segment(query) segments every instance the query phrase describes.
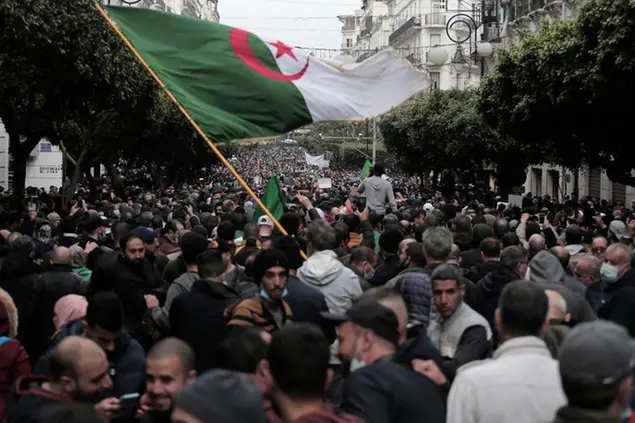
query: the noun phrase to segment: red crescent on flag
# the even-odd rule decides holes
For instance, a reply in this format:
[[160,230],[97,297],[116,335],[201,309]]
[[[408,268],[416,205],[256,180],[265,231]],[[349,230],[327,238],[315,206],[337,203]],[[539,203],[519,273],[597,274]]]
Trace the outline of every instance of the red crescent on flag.
[[257,73],[267,78],[279,81],[289,82],[298,80],[305,74],[309,66],[309,57],[303,68],[297,73],[288,75],[280,73],[271,69],[256,57],[249,43],[249,37],[250,33],[241,29],[233,28],[230,32],[230,43],[233,50],[236,55],[240,60]]

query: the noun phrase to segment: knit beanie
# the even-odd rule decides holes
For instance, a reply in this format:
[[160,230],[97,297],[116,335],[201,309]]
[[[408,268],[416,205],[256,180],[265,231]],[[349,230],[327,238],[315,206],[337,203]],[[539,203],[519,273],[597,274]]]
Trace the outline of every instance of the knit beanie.
[[226,370],[218,370],[207,371],[193,383],[185,386],[177,395],[175,399],[175,407],[180,409],[204,423],[266,423],[266,418],[263,406],[263,393],[247,375]]
[[282,251],[275,249],[269,249],[267,250],[262,250],[255,258],[252,271],[255,282],[260,285],[260,283],[267,270],[273,267],[279,266],[284,268],[288,274],[289,268],[288,261],[286,256]]

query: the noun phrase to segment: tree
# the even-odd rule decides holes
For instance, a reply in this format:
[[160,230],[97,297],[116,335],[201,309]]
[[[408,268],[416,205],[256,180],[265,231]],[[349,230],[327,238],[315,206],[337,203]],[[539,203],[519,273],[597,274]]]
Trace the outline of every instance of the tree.
[[14,186],[17,207],[23,205],[24,182],[27,156],[41,139],[47,138],[54,142],[64,141],[66,147],[77,155],[78,169],[85,167],[84,159],[97,156],[93,149],[98,143],[110,144],[109,153],[117,152],[117,147],[142,139],[147,130],[158,129],[151,124],[160,122],[162,115],[156,115],[155,103],[164,101],[155,84],[94,8],[94,2],[90,0],[6,0],[0,3],[0,73],[0,116],[9,135],[10,151],[14,160]]
[[537,33],[522,35],[520,44],[498,52],[495,67],[482,82],[480,89],[479,108],[488,122],[501,133],[512,137],[527,149],[529,163],[550,163],[576,169],[586,162],[590,167],[603,167],[612,181],[635,186],[635,179],[629,175],[634,166],[631,159],[634,149],[624,138],[630,128],[632,104],[631,94],[635,88],[635,0],[590,0],[582,5],[575,20],[558,22],[546,25]]
[[[506,165],[511,164],[515,167],[519,166],[519,162],[510,160],[509,152],[514,147],[510,140],[502,137],[488,125],[484,121],[477,108],[478,94],[473,90],[460,90],[455,89],[447,91],[434,91],[420,95],[382,118],[380,127],[387,149],[398,156],[402,169],[410,173],[424,174],[431,171],[436,173],[447,168],[470,173],[489,165],[502,163]],[[520,181],[508,180],[498,182],[504,193]],[[522,159],[522,155],[517,154],[512,157]]]

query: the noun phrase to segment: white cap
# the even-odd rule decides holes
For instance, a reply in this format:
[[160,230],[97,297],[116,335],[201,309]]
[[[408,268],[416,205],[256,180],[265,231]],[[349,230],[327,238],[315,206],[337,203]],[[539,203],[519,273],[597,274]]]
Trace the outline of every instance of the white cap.
[[433,211],[434,210],[434,206],[430,203],[425,203],[423,207],[424,211],[428,213]]
[[267,226],[271,228],[275,227],[272,221],[267,215],[262,215],[258,220],[258,226]]

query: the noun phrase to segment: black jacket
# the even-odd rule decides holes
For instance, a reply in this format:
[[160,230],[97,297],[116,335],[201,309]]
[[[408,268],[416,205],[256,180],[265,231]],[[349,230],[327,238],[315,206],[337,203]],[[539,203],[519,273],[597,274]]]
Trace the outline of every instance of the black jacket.
[[231,288],[221,283],[202,280],[197,280],[189,291],[181,294],[174,299],[170,308],[170,322],[171,334],[189,344],[194,349],[196,360],[196,369],[199,375],[208,370],[218,367],[219,362],[218,349],[219,345],[225,338],[228,332],[224,311],[228,306],[237,302],[240,298],[237,292]]
[[291,308],[293,315],[293,321],[298,322],[305,322],[314,324],[320,327],[329,341],[330,345],[336,338],[334,325],[330,322],[324,319],[320,314],[322,312],[328,312],[328,307],[323,293],[317,289],[304,283],[294,276],[288,276],[287,287],[288,295],[284,298]]
[[34,304],[34,311],[32,319],[32,327],[37,328],[37,345],[33,347],[29,353],[32,364],[36,364],[37,360],[46,350],[50,340],[55,331],[53,322],[54,308],[56,302],[65,295],[74,294],[80,295],[85,294],[88,286],[87,282],[72,271],[72,267],[68,265],[56,264],[52,264],[49,271],[43,273],[35,287]]
[[465,277],[476,284],[489,273],[496,269],[498,266],[498,261],[488,261],[484,262],[481,262],[469,268],[465,274]]
[[396,254],[390,254],[385,258],[383,263],[378,266],[375,270],[375,273],[372,279],[369,280],[369,283],[374,286],[381,286],[385,285],[388,281],[398,275],[400,271],[399,258]]
[[635,337],[635,269],[631,269],[618,280],[607,285],[603,295],[598,313],[598,317],[608,320],[621,325],[627,329],[632,337]]
[[360,418],[366,423],[444,423],[446,415],[446,396],[442,389],[429,379],[413,370],[411,366],[397,364],[392,357],[386,357],[351,373],[344,382],[343,386],[341,410]]

